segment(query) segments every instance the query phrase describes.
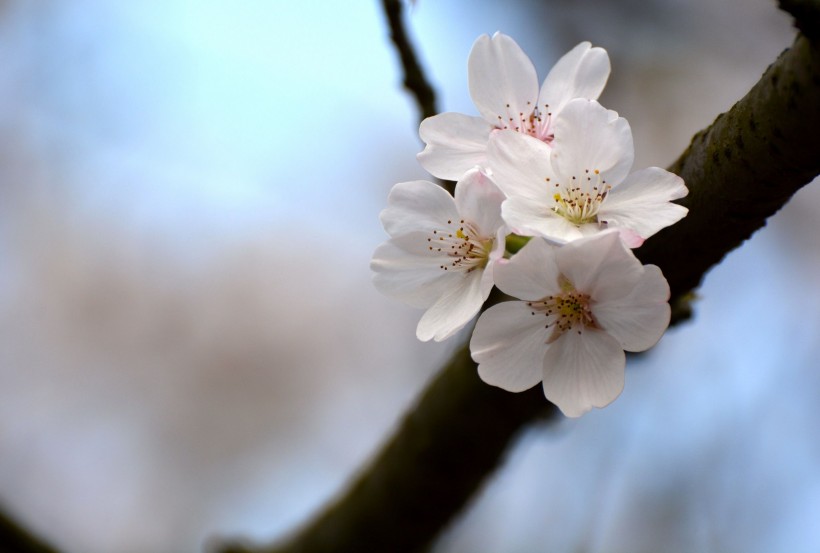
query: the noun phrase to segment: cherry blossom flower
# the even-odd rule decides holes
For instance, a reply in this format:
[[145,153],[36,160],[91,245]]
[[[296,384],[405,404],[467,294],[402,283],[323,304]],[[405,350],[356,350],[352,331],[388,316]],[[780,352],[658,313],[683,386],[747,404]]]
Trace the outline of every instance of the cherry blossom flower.
[[557,405],[566,416],[577,417],[595,407],[607,406],[621,393],[624,383],[625,351],[642,351],[651,348],[660,338],[670,322],[669,287],[659,268],[653,265],[642,266],[613,230],[557,247],[540,238],[533,238],[510,260],[497,263],[494,270],[496,284],[502,291],[524,301],[510,301],[495,305],[480,316],[469,344],[473,359],[477,362],[479,375],[485,382],[512,392],[525,391],[541,381],[546,398]]
[[457,180],[468,170],[477,165],[485,167],[487,144],[491,132],[498,129],[509,129],[534,137],[548,145],[554,138],[553,121],[568,101],[574,98],[597,99],[606,84],[610,70],[610,62],[605,50],[582,42],[561,58],[549,73],[539,90],[536,71],[531,61],[511,37],[496,32],[491,39],[487,34],[479,37],[474,44],[468,60],[468,77],[470,94],[482,117],[449,112],[424,119],[418,131],[426,146],[417,158],[425,169],[440,179]]
[[502,207],[503,218],[516,233],[531,236],[540,235],[556,243],[564,243],[611,228],[617,228],[628,247],[639,247],[647,237],[685,217],[687,209],[670,201],[686,196],[688,191],[681,178],[663,169],[653,167],[628,174],[634,159],[633,139],[628,122],[613,111],[604,108],[594,100],[575,99],[568,102],[554,122],[555,138],[551,147],[518,133],[493,133],[488,148],[489,163],[496,183],[508,197]]
[[504,255],[504,226],[500,214],[500,206],[504,196],[487,176],[476,168],[467,173],[456,185],[454,197],[438,185],[424,181],[400,183],[394,186],[388,198],[388,206],[380,215],[383,226],[392,238],[376,249],[371,263],[376,287],[383,293],[414,306],[427,309],[417,326],[417,337],[422,341],[446,339],[459,330],[476,315],[492,289],[492,264]]

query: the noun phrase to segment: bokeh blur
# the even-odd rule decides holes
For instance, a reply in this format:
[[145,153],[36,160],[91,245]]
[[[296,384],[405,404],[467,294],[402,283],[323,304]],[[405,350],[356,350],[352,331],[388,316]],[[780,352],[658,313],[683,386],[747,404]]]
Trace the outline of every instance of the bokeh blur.
[[[416,107],[401,89],[401,75],[378,2],[175,0],[1,0],[0,13],[0,504],[68,553],[199,552],[207,541],[226,535],[268,540],[284,535],[333,495],[374,450],[456,344],[420,344],[413,335],[419,312],[379,296],[371,286],[368,263],[373,250],[385,237],[377,218],[392,183],[426,177],[413,158],[419,148]],[[537,551],[607,552],[820,551],[820,377],[819,194],[817,183],[806,188],[741,249],[731,254],[705,280],[692,322],[672,330],[653,351],[630,364],[624,394],[606,410],[527,431],[474,503],[437,545],[437,553]],[[443,110],[474,113],[466,87],[466,58],[476,36],[500,30],[513,36],[532,57],[542,78],[560,55],[583,39],[609,49],[614,71],[601,102],[629,119],[635,135],[636,167],[669,165],[696,132],[743,95],[794,36],[788,17],[767,0],[414,1],[406,19]]]

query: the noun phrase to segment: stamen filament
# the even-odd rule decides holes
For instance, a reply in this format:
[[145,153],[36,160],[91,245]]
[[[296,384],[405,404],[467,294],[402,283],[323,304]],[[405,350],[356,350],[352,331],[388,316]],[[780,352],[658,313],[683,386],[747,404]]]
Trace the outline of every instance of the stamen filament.
[[570,180],[571,184],[563,186],[559,183],[554,184],[553,196],[554,202],[553,211],[575,225],[599,222],[597,216],[602,205],[606,198],[611,187],[602,177],[598,169],[591,172],[586,168],[584,178],[579,180],[576,176],[572,176]]
[[546,317],[545,327],[553,329],[546,343],[552,343],[565,333],[571,330],[581,333],[586,328],[597,328],[597,324],[592,313],[589,295],[577,291],[569,280],[561,275],[560,281],[562,292],[558,294],[548,296],[538,301],[527,302],[533,316],[542,315]]
[[469,273],[476,269],[485,267],[489,259],[489,255],[493,246],[494,238],[482,236],[474,224],[463,219],[458,221],[448,220],[446,226],[433,230],[431,235],[427,239],[429,251],[441,254],[449,259],[440,265],[440,269],[447,271],[457,270]]

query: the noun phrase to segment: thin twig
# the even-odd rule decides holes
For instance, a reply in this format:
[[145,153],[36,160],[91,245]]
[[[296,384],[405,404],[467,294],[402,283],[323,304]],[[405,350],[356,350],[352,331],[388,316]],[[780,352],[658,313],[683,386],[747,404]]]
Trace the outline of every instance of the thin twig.
[[[434,89],[427,79],[410,42],[404,24],[402,0],[383,0],[382,5],[387,20],[391,38],[402,64],[404,75],[404,86],[415,98],[419,112],[419,122],[438,113]],[[455,188],[455,182],[439,179],[434,180],[453,195]]]
[[382,0],[383,7],[390,31],[390,37],[400,57],[404,73],[404,86],[415,98],[419,111],[419,121],[438,113],[434,89],[427,80],[410,41],[404,26],[402,0]]

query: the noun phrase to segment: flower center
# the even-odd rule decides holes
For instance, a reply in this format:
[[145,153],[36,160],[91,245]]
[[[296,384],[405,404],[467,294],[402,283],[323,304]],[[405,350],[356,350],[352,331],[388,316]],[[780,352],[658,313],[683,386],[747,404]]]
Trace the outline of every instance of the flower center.
[[590,296],[577,291],[569,280],[561,274],[559,281],[562,292],[556,295],[548,296],[539,301],[527,302],[533,316],[541,315],[546,317],[545,328],[553,328],[552,332],[546,342],[551,343],[570,330],[576,330],[579,335],[584,328],[599,328],[592,313]]
[[427,239],[429,251],[447,257],[446,261],[440,265],[440,269],[447,271],[457,270],[467,273],[486,266],[494,243],[494,238],[481,235],[477,227],[472,222],[461,220],[448,220],[447,225],[433,230],[431,235]]
[[[512,113],[510,104],[506,104],[507,110],[506,117],[501,115],[497,115],[498,121],[495,127],[501,130],[511,130],[532,136],[550,145],[554,138],[554,134],[551,127],[552,114],[549,108],[549,104],[544,104],[543,110],[537,106],[528,114],[522,112]],[[531,106],[531,102],[527,102],[527,106]]]
[[548,176],[545,180],[553,186],[553,198],[555,203],[552,208],[555,213],[563,217],[573,224],[578,225],[595,222],[605,223],[598,220],[598,211],[606,198],[611,186],[602,178],[598,169],[591,170],[585,169],[583,178],[579,179],[575,176],[572,176],[568,185],[563,185],[557,182],[553,184]]

